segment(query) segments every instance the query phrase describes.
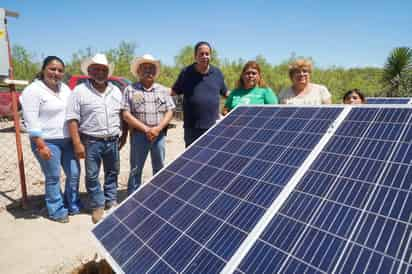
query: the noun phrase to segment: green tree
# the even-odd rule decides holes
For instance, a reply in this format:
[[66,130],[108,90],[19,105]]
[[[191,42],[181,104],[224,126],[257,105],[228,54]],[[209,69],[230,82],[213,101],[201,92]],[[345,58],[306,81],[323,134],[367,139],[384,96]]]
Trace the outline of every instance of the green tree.
[[72,75],[82,74],[80,67],[82,61],[86,58],[93,56],[95,52],[91,47],[89,47],[84,50],[79,50],[72,55],[72,57],[71,61],[66,64],[66,69],[65,69],[67,76]]
[[115,49],[111,49],[105,53],[111,63],[112,61],[115,65],[114,75],[119,75],[131,79],[134,77],[130,71],[130,65],[134,57],[136,46],[135,42],[130,42],[122,41],[119,45],[119,47]]
[[[328,68],[315,68],[312,77],[312,82],[326,85],[333,95],[333,102],[340,103],[343,95],[348,89],[358,88],[362,90],[366,96],[373,96],[382,95],[382,91],[389,85],[384,86],[382,81],[383,69],[379,68],[351,68],[347,69],[333,66]],[[264,78],[267,84],[278,94],[282,88],[289,86],[291,82],[288,75],[288,66],[291,61],[297,58],[293,52],[290,58],[279,64],[272,64],[267,61],[264,56],[259,55],[255,58],[262,68]],[[117,48],[107,50],[106,53],[110,61],[115,64],[115,75],[126,77],[134,81],[129,69],[133,58],[136,45],[131,42],[121,42]],[[21,46],[15,46],[12,51],[14,59],[15,79],[31,80],[40,69],[40,64],[34,61],[34,56]],[[180,50],[176,56],[174,65],[162,65],[161,72],[158,82],[170,87],[175,82],[182,67],[189,65],[194,61],[193,47],[187,46]],[[226,83],[229,89],[233,89],[235,86],[246,60],[240,58],[234,61],[226,59],[221,62],[218,57],[217,50],[213,50],[212,55],[212,64],[219,66],[224,74]],[[66,63],[66,70],[67,74],[80,74],[80,64],[86,58],[92,56],[96,53],[95,49],[89,47],[85,49],[77,51],[72,55],[72,59]],[[412,72],[410,68],[410,62],[403,65],[405,69],[401,70],[399,79],[398,84],[399,96],[412,96]]]
[[[122,76],[127,78],[132,79],[132,75],[130,71],[130,64],[134,57],[135,47],[136,49],[136,44],[133,42],[122,41],[117,48],[111,49],[104,52],[108,58],[109,62],[112,62],[115,66],[115,70],[113,74],[117,76]],[[82,74],[80,67],[81,63],[83,60],[96,54],[98,52],[90,46],[84,50],[80,50],[74,53],[70,62],[66,66],[66,73],[69,75]]]
[[180,69],[193,63],[194,59],[194,52],[192,47],[190,46],[186,46],[180,50],[178,54],[179,55],[176,55],[174,59],[175,61],[175,65]]
[[164,65],[162,63],[161,68],[160,75],[158,79],[156,81],[168,87],[170,87],[173,85],[177,78],[180,71],[176,66],[172,66]]
[[242,59],[239,59],[235,61],[231,61],[227,59],[225,59],[222,63],[221,70],[225,77],[225,81],[229,90],[230,90],[234,89],[237,85],[238,80],[239,80],[242,69],[246,61]]
[[33,60],[34,58],[32,54],[28,52],[25,48],[19,45],[14,45],[12,48],[12,56],[14,72],[14,78],[18,80],[33,80],[40,69],[40,64],[34,62]]
[[406,93],[409,93],[408,86],[409,80],[407,80],[410,76],[412,69],[412,49],[408,47],[400,47],[394,49],[390,54],[387,59],[384,67],[382,79],[385,86],[386,95],[390,97],[397,96],[401,96]]

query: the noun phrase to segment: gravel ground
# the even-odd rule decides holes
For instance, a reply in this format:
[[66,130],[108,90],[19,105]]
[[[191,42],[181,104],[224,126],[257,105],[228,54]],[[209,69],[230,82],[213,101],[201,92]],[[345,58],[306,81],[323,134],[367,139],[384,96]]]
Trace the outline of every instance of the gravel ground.
[[[0,225],[2,232],[0,236],[0,273],[69,273],[77,266],[94,258],[97,250],[92,239],[90,231],[93,225],[89,214],[82,214],[71,217],[69,224],[62,224],[51,221],[46,218],[46,211],[44,205],[44,180],[37,163],[30,150],[27,134],[22,134],[22,142],[27,188],[29,199],[28,207],[24,210],[20,205],[21,192],[20,188],[14,129],[12,123],[8,121],[0,121]],[[184,151],[182,121],[173,121],[174,128],[169,129],[166,144],[166,163],[169,163]],[[121,150],[121,173],[119,179],[119,194],[120,200],[124,199],[129,169],[129,146],[128,144]],[[149,156],[142,176],[145,183],[151,178],[151,172],[150,158]],[[87,203],[87,197],[84,185],[84,178],[81,182],[82,202]]]

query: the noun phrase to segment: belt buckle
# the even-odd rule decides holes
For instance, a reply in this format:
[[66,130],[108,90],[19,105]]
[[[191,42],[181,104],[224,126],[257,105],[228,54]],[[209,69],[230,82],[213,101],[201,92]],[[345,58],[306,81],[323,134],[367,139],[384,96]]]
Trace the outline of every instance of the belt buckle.
[[107,141],[111,141],[113,138],[113,136],[106,136],[102,138],[104,139],[102,140]]
[[112,141],[116,140],[117,136],[104,136],[102,139],[105,141]]

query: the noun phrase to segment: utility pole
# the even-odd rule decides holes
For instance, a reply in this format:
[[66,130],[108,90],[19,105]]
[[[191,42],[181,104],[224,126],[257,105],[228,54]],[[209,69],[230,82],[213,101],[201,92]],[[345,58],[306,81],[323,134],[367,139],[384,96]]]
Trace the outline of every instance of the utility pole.
[[7,17],[12,17],[16,18],[20,15],[16,12],[10,11],[0,7],[0,61],[0,80],[1,80],[8,85],[12,98],[12,108],[15,131],[16,147],[19,171],[22,197],[21,204],[23,208],[27,208],[27,190],[25,176],[23,153],[21,140],[20,127],[20,117],[19,119],[16,91],[15,85],[28,85],[27,81],[14,80],[14,74],[11,50],[9,36],[7,29]]

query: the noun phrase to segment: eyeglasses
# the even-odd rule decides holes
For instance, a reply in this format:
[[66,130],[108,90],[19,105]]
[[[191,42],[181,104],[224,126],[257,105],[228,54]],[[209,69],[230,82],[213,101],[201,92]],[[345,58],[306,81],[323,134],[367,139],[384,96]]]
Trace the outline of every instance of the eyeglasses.
[[305,69],[300,69],[302,70],[298,70],[294,71],[294,74],[309,74],[310,73],[309,70]]

